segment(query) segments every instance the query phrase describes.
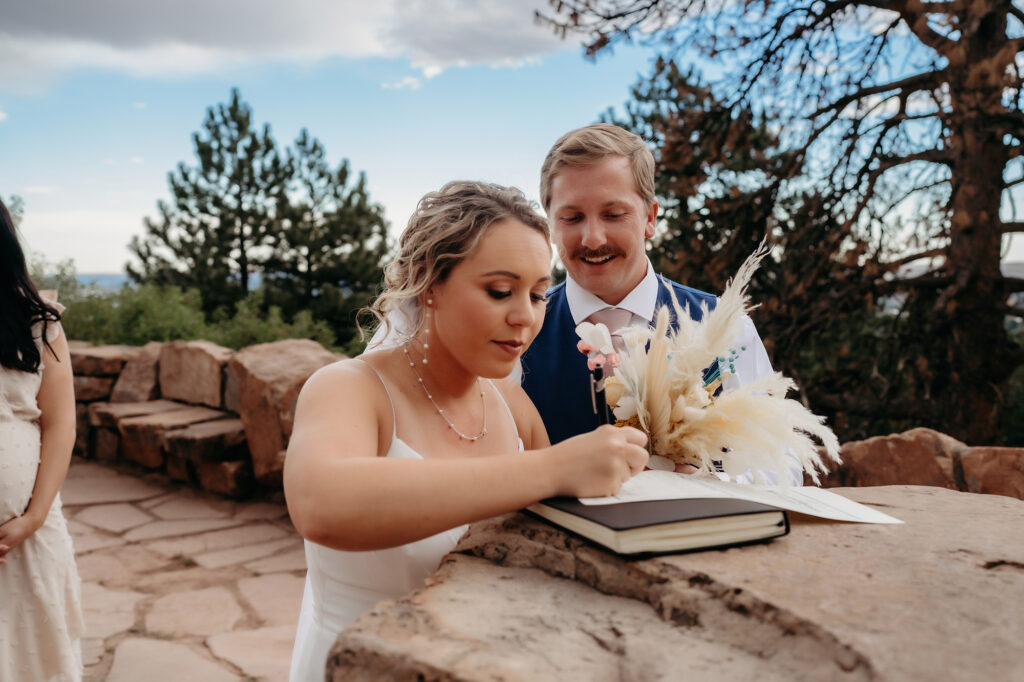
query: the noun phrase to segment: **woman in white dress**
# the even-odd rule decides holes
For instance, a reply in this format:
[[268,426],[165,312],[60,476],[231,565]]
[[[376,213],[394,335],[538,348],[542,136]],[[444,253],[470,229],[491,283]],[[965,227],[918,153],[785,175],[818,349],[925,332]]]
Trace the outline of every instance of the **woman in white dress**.
[[80,582],[58,492],[65,477],[75,438],[75,403],[68,347],[59,322],[61,306],[42,299],[28,276],[24,256],[7,209],[0,202],[0,680],[26,682],[75,682],[83,676],[79,641],[84,627],[80,605]]
[[508,376],[543,323],[551,255],[546,224],[518,190],[476,182],[454,182],[423,197],[400,240],[398,254],[385,271],[385,289],[370,309],[386,327],[402,330],[400,343],[326,366],[311,377],[299,396],[284,472],[284,486],[292,521],[306,540],[307,580],[291,667],[291,682],[323,679],[327,655],[339,632],[379,601],[396,598],[421,586],[471,522],[512,511],[554,495],[589,496],[613,494],[647,463],[646,436],[636,429],[605,427],[551,446],[536,410],[517,383],[499,380]]

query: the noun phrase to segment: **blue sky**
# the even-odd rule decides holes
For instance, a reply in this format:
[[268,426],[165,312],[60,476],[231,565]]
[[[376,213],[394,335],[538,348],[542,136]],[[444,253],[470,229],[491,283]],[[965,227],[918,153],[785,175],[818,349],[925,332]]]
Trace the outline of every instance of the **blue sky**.
[[[20,195],[27,205],[21,232],[30,249],[51,261],[74,258],[79,272],[120,272],[129,256],[126,246],[132,235],[143,233],[143,216],[156,216],[156,200],[169,198],[166,175],[179,161],[194,164],[191,134],[200,128],[208,106],[227,101],[232,87],[238,87],[260,123],[269,123],[279,144],[289,145],[304,126],[325,144],[332,165],[347,157],[353,169],[366,171],[371,198],[384,206],[393,231],[400,231],[421,195],[454,178],[473,178],[518,186],[536,201],[539,166],[549,146],[566,130],[595,121],[602,110],[624,103],[639,74],[649,71],[650,50],[620,49],[595,63],[585,60],[577,43],[563,42],[533,23],[532,12],[544,2],[402,2],[403,11],[352,18],[336,8],[344,3],[307,0],[294,4],[216,2],[247,8],[223,19],[209,18],[202,2],[174,5],[194,23],[222,21],[223,37],[210,25],[202,32],[152,6],[152,16],[118,0],[95,4],[114,27],[94,16],[94,27],[61,15],[72,3],[41,0],[35,15],[0,0],[0,16],[23,10],[7,33],[0,31],[0,196]],[[271,20],[243,18],[261,9],[287,25],[278,36]],[[320,30],[317,24],[336,22],[337,32]],[[179,22],[159,32],[150,23]],[[292,12],[309,14],[295,22]]]
[[[574,40],[562,41],[533,23],[533,10],[546,7],[544,0],[376,0],[372,3],[329,0],[177,0],[171,4],[139,0],[32,0],[0,0],[0,196],[21,195],[27,206],[21,232],[30,249],[51,261],[73,258],[80,273],[122,272],[131,236],[143,233],[143,217],[156,215],[156,200],[168,198],[166,175],[179,161],[194,164],[191,136],[201,126],[207,107],[227,101],[232,87],[238,87],[258,123],[269,123],[279,144],[289,146],[304,126],[325,144],[332,165],[347,157],[353,169],[366,172],[371,199],[383,205],[394,232],[400,232],[420,195],[458,177],[517,185],[536,201],[539,166],[549,146],[566,130],[593,122],[608,106],[622,106],[639,75],[648,73],[652,50],[622,47],[594,62],[586,61]],[[1024,261],[1024,239],[1017,240],[1008,257]]]

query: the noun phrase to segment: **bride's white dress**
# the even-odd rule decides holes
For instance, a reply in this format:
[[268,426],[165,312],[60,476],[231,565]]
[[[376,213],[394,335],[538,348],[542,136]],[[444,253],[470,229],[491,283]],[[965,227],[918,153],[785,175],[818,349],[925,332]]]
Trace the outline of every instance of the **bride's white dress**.
[[[424,585],[424,580],[436,570],[445,554],[452,550],[468,526],[461,526],[405,545],[381,550],[352,552],[336,550],[305,540],[307,571],[301,610],[291,663],[290,682],[300,682],[324,679],[327,656],[341,631],[380,601],[395,599]],[[397,416],[390,446],[386,456],[391,458],[423,459],[418,453],[397,437]],[[515,423],[506,403],[506,411],[515,428]],[[500,392],[493,390],[502,400]]]

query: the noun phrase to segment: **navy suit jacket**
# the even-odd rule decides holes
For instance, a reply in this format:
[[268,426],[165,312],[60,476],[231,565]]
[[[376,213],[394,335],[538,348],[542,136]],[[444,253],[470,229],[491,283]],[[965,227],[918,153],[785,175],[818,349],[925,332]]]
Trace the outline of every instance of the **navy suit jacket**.
[[[577,348],[578,338],[567,300],[564,282],[550,290],[545,320],[541,331],[522,358],[523,386],[540,413],[552,444],[597,428],[599,421],[593,407],[590,387],[591,377],[586,358]],[[718,303],[716,296],[669,281],[680,304],[686,306],[693,320],[700,320],[702,313],[701,304],[706,302],[710,310]],[[662,285],[659,289],[657,306],[668,305],[671,311],[671,299],[668,289]],[[672,324],[676,328],[675,314],[672,310]]]

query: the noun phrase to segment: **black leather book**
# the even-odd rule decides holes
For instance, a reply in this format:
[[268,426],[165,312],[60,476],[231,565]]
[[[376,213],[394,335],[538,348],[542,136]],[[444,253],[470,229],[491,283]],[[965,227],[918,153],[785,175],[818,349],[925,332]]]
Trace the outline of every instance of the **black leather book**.
[[543,500],[526,509],[533,514],[619,554],[628,555],[673,553],[731,546],[766,540],[787,534],[789,530],[789,521],[785,510],[746,500],[726,498],[675,499],[629,502],[598,505],[585,505],[576,498],[559,497]]

